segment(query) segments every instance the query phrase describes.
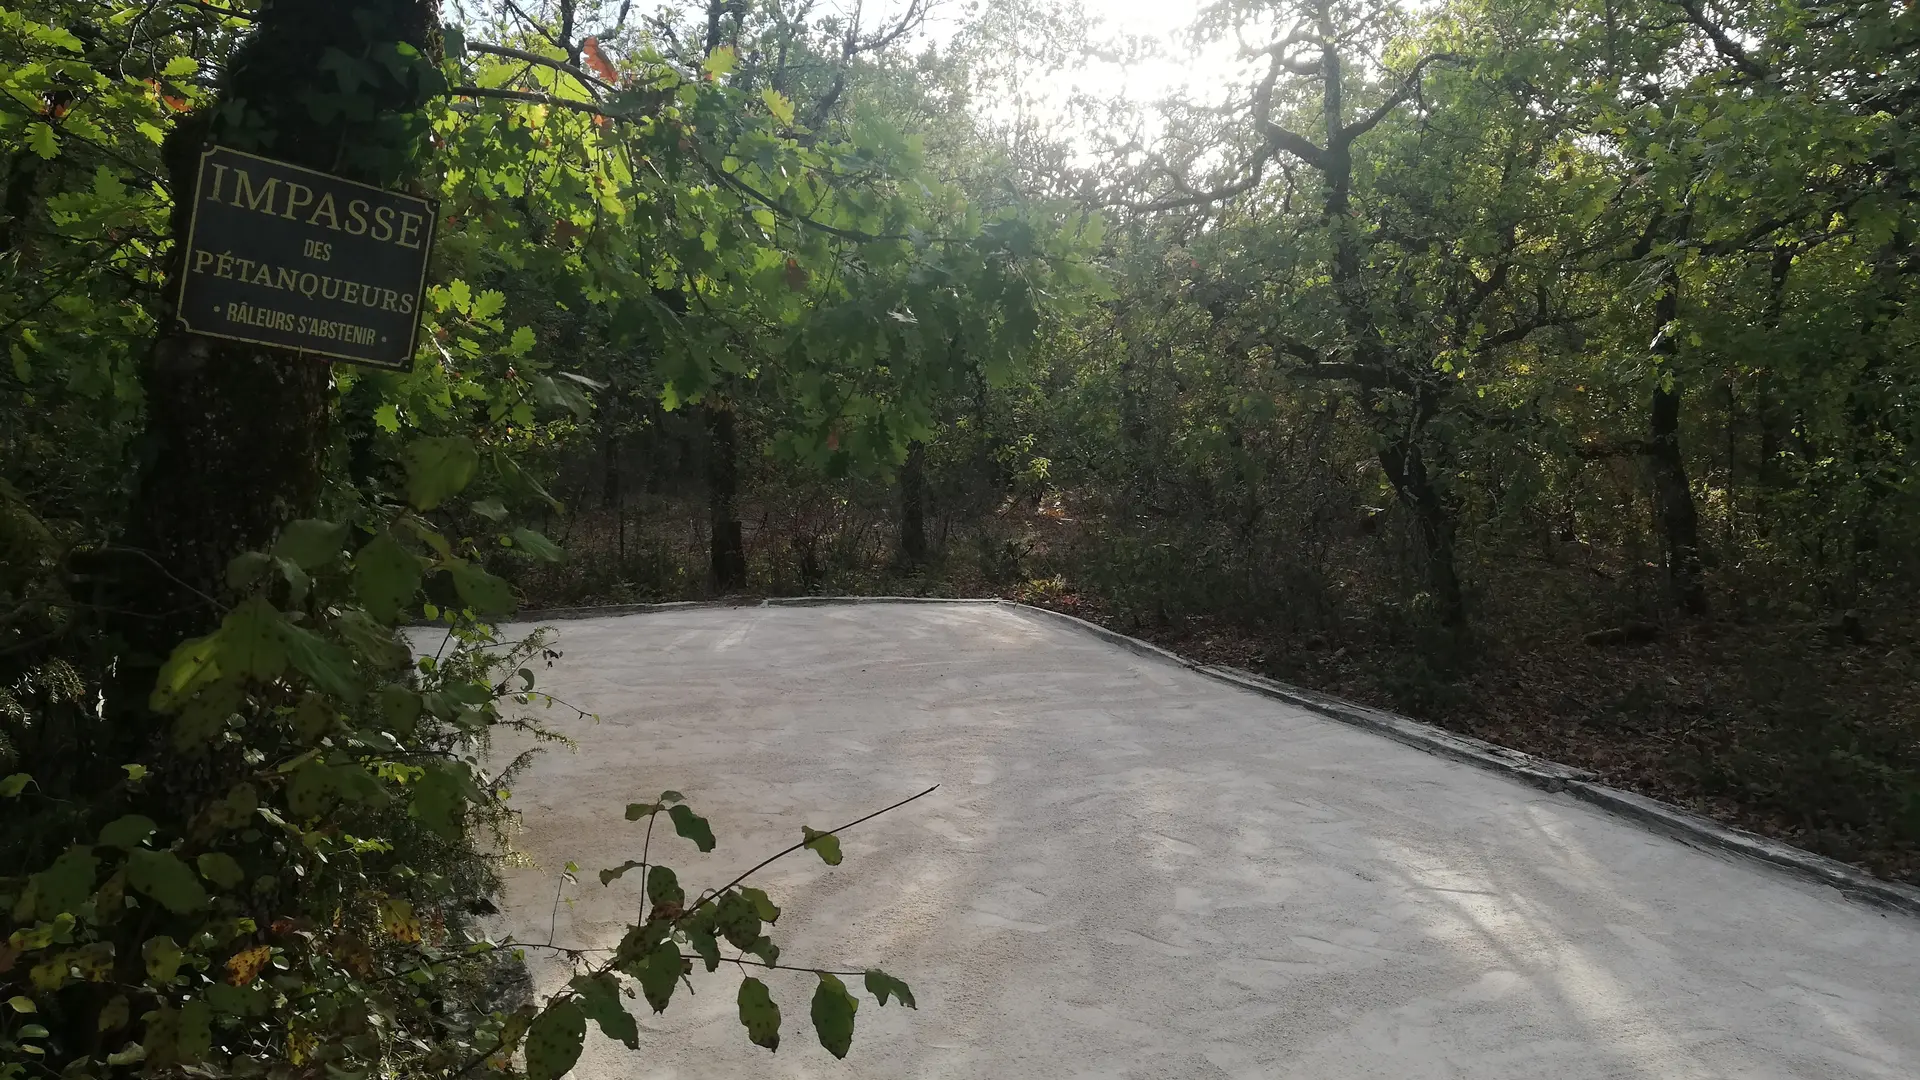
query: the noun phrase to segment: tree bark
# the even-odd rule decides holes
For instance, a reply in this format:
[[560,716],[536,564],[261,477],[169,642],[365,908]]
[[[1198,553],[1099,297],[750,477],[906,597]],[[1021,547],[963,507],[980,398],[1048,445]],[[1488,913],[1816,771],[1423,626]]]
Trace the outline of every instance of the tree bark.
[[618,427],[620,403],[617,395],[610,389],[602,397],[598,413],[601,462],[601,509],[617,511],[622,510],[624,501],[621,453],[623,441]]
[[703,406],[709,437],[707,463],[711,536],[711,577],[714,588],[720,592],[739,591],[747,585],[747,575],[742,526],[737,513],[737,437],[734,411],[722,403],[710,402]]
[[1677,272],[1669,270],[1665,290],[1656,304],[1657,335],[1653,346],[1663,376],[1653,390],[1650,414],[1650,437],[1647,456],[1653,483],[1657,518],[1665,551],[1669,581],[1676,603],[1686,613],[1702,617],[1708,610],[1699,550],[1698,521],[1680,442],[1680,396],[1672,362],[1679,352],[1672,325],[1678,316],[1680,283]]
[[[1454,627],[1465,622],[1464,596],[1457,570],[1453,508],[1432,478],[1421,443],[1434,407],[1432,391],[1418,382],[1424,373],[1400,370],[1375,321],[1365,282],[1363,239],[1352,217],[1353,132],[1345,120],[1344,69],[1329,6],[1322,4],[1316,17],[1322,42],[1321,71],[1326,146],[1321,156],[1325,186],[1324,219],[1334,234],[1330,278],[1355,360],[1365,374],[1361,381],[1369,414],[1391,425],[1379,433],[1386,440],[1378,458],[1395,491],[1414,516],[1425,563],[1425,574],[1443,624]],[[1379,407],[1393,390],[1409,391],[1411,422]]]
[[925,524],[925,446],[917,439],[909,444],[906,461],[900,476],[902,515],[900,543],[903,562],[910,566],[924,562],[927,554],[927,538]]
[[[323,460],[331,440],[332,378],[326,361],[287,350],[199,337],[168,328],[157,339],[141,371],[147,415],[145,462],[130,509],[127,544],[144,554],[122,566],[123,605],[148,617],[123,624],[135,648],[161,649],[210,623],[229,560],[242,551],[260,548],[289,520],[317,512],[321,493]],[[363,119],[315,120],[307,103],[313,95],[339,91],[338,76],[320,62],[334,50],[361,57],[379,43],[404,42],[431,59],[440,55],[438,0],[276,0],[261,7],[252,35],[238,47],[223,79],[218,103],[182,120],[163,147],[175,197],[171,225],[176,237],[186,231],[202,145],[212,141],[384,187],[401,186],[418,174],[430,134],[419,107],[439,89],[437,69],[409,69],[396,76],[384,68],[359,90],[373,106]]]
[[1434,483],[1419,447],[1407,439],[1399,439],[1380,452],[1379,459],[1388,478],[1401,500],[1413,513],[1425,563],[1425,574],[1442,622],[1450,626],[1464,622],[1464,593],[1457,573],[1454,515],[1443,494]]

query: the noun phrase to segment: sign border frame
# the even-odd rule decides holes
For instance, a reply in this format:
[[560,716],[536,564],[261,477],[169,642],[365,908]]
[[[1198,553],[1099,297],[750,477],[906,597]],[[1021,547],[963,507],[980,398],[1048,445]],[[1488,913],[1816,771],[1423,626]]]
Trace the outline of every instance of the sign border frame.
[[[291,352],[298,356],[315,356],[385,371],[410,372],[414,369],[426,303],[426,287],[433,245],[439,223],[441,200],[380,187],[307,167],[226,146],[210,143],[205,145],[197,159],[189,220],[184,244],[181,248],[180,284],[175,296],[174,326],[181,332]],[[204,174],[207,159],[217,150],[389,195],[424,202],[429,208],[420,277],[416,290],[417,305],[404,364],[385,364],[362,357],[350,356],[319,349],[306,349],[234,335],[196,329],[185,316],[185,294],[189,277],[187,262],[193,247],[199,216],[199,185]]]

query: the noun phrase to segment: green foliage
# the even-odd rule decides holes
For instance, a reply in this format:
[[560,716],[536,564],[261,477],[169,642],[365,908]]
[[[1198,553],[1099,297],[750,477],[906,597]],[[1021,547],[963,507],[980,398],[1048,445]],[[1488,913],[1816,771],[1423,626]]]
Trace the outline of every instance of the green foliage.
[[838,837],[830,833],[816,831],[809,827],[803,827],[804,845],[807,849],[815,851],[828,866],[837,865],[843,860]]
[[747,1029],[750,1042],[776,1052],[779,1045],[780,1010],[773,1000],[767,987],[760,979],[746,976],[742,982],[737,997],[740,1021]]
[[551,1003],[534,1018],[526,1033],[525,1046],[527,1077],[531,1080],[556,1080],[571,1070],[583,1049],[587,1018],[580,1004],[571,997],[563,997]]
[[677,834],[694,842],[700,851],[704,853],[712,851],[716,845],[714,836],[706,820],[696,814],[683,804],[677,804],[666,808]]
[[837,976],[822,971],[810,1005],[810,1017],[822,1045],[837,1058],[844,1058],[850,1049],[858,1003]]

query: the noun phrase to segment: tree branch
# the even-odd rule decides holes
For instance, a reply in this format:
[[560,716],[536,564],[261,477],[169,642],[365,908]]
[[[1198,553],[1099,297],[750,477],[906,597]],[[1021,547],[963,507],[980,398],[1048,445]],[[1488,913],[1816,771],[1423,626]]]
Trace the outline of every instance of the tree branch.
[[483,43],[470,43],[465,47],[471,52],[502,56],[542,66],[565,73],[590,86],[612,91],[619,88],[594,76],[575,65],[516,48]]
[[1417,92],[1423,72],[1430,64],[1458,59],[1457,53],[1435,53],[1422,57],[1407,74],[1398,90],[1366,116],[1341,129],[1340,135],[1343,142],[1350,143],[1370,131]]
[[820,836],[836,835],[874,818],[906,805],[935,791],[939,785],[935,785],[919,793],[833,829],[827,830],[784,849],[765,859],[717,890],[711,890],[683,912],[680,918],[684,919],[705,905],[743,882],[761,869],[783,857],[801,849]]
[[613,119],[630,119],[633,114],[612,112],[594,103],[565,99],[538,92],[462,85],[451,88],[448,92],[449,96],[458,97],[488,98],[551,106]]
[[1717,52],[1746,76],[1757,81],[1767,79],[1770,74],[1766,66],[1755,60],[1740,44],[1707,17],[1700,0],[1672,0],[1686,15],[1688,20],[1708,37]]
[[1261,153],[1262,157],[1269,157],[1276,151],[1286,151],[1315,168],[1325,170],[1326,152],[1306,138],[1273,122],[1271,118],[1273,91],[1282,67],[1280,57],[1275,55],[1269,71],[1255,91],[1252,116],[1255,126],[1267,144]]

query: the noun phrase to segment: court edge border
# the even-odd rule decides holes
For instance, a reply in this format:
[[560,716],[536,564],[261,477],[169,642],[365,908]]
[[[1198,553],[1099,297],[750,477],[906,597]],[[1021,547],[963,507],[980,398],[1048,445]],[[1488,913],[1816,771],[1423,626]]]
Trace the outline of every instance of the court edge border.
[[1001,607],[1027,617],[1063,625],[1144,656],[1165,661],[1232,686],[1274,699],[1428,752],[1499,773],[1548,792],[1566,794],[1690,846],[1740,857],[1837,890],[1847,899],[1920,917],[1920,889],[1875,877],[1855,867],[1751,832],[1733,828],[1667,803],[1597,782],[1596,774],[1452,732],[1406,717],[1229,667],[1195,662],[1164,648],[1065,613],[1004,599],[872,596],[806,596],[555,608],[518,613],[509,620],[515,623],[572,620],[706,608],[801,607],[873,604],[953,604]]

